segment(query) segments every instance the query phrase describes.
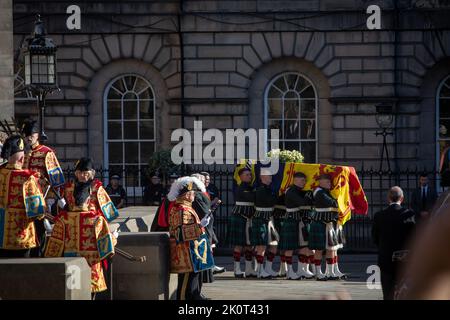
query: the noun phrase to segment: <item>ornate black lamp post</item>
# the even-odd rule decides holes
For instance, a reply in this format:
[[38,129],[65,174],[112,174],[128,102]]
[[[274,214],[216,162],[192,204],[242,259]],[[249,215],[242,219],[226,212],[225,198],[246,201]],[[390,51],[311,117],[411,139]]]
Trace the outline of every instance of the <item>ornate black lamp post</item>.
[[395,134],[390,128],[393,122],[394,118],[393,106],[389,104],[381,104],[376,106],[376,121],[381,130],[375,132],[376,137],[380,135],[383,137],[383,143],[381,155],[380,160],[380,166],[379,171],[381,172],[382,170],[384,157],[384,153],[386,153],[386,159],[388,166],[388,170],[391,171],[390,161],[387,144],[387,136]]
[[34,31],[31,37],[27,39],[27,45],[24,51],[25,77],[25,86],[31,91],[33,95],[37,97],[39,114],[40,134],[40,139],[44,142],[47,138],[44,131],[45,99],[46,95],[56,89],[57,89],[56,68],[56,53],[57,49],[52,39],[46,36],[44,25],[40,18],[40,15],[37,15]]

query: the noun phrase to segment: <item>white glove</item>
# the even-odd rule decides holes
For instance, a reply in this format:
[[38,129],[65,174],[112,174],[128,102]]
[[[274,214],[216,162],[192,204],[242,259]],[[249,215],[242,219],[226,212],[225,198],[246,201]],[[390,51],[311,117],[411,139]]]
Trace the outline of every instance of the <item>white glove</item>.
[[201,221],[200,223],[202,227],[206,227],[210,222],[211,218],[210,216],[205,217],[207,216],[205,216]]
[[51,234],[54,226],[52,226],[48,220],[49,219],[44,219],[44,226],[46,230],[47,233],[50,234]]
[[112,234],[113,237],[117,239],[118,239],[119,235],[119,233],[116,229]]
[[55,200],[50,198],[51,199],[46,200],[47,208],[48,208],[48,212],[51,213],[51,209],[54,204],[55,204]]
[[62,198],[58,200],[58,206],[62,209],[64,209],[66,205],[66,203],[65,199]]

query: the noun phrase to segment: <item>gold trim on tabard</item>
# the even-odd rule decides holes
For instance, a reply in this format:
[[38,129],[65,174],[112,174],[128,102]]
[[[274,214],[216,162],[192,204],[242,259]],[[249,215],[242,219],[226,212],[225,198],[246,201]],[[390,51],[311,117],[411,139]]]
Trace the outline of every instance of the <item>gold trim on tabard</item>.
[[[198,258],[202,261],[203,264],[206,264],[207,260],[207,251],[206,240],[204,237],[201,241],[195,240],[194,243],[194,252]],[[204,243],[205,245],[204,250],[202,255],[199,254],[199,246]]]

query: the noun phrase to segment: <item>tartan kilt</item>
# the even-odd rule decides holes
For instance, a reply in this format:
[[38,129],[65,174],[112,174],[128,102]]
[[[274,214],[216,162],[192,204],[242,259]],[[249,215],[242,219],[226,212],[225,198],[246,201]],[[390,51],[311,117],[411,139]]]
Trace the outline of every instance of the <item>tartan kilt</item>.
[[343,230],[343,227],[339,225],[337,228],[337,235],[339,246],[339,248],[343,248],[346,243],[346,239],[345,234]]
[[250,230],[250,245],[254,246],[259,245],[264,245],[264,246],[268,245],[268,222],[266,219],[258,217],[254,217],[252,220]]
[[343,248],[345,243],[345,237],[343,233],[343,229],[342,226],[341,226],[336,223],[327,223],[327,238],[328,236],[327,243],[327,249],[330,250],[337,250]]
[[286,210],[281,208],[275,207],[273,213],[273,217],[276,219],[282,218],[286,213]]
[[233,208],[232,213],[234,215],[241,215],[245,217],[249,217],[249,218],[253,216],[255,212],[255,207],[253,206],[246,206],[248,205],[243,206],[239,205],[235,205]]
[[312,221],[310,225],[310,229],[308,241],[308,246],[310,250],[325,250],[327,247],[327,239],[326,224],[322,222],[318,221]]
[[280,236],[280,241],[278,246],[280,250],[294,250],[299,248],[298,241],[299,237],[298,230],[298,221],[293,219],[283,219],[280,223],[280,229],[278,229]]
[[232,246],[247,246],[246,239],[246,225],[247,219],[239,215],[234,215],[234,214],[229,217],[229,220],[227,234],[227,243]]
[[281,236],[280,231],[281,233],[281,228],[282,224],[285,219],[283,218],[278,218],[274,216],[274,226],[277,231],[280,235],[281,238]]
[[308,248],[308,243],[310,231],[310,227],[311,221],[308,221],[310,220],[306,218],[301,221],[300,220],[298,225],[299,239],[299,247],[302,248]]

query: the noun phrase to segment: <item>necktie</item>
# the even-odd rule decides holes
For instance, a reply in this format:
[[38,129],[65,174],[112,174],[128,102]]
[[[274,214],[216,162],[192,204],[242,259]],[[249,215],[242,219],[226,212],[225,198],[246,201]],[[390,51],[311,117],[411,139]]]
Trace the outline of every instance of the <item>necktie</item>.
[[422,210],[425,210],[426,208],[426,188],[424,187],[422,187]]

